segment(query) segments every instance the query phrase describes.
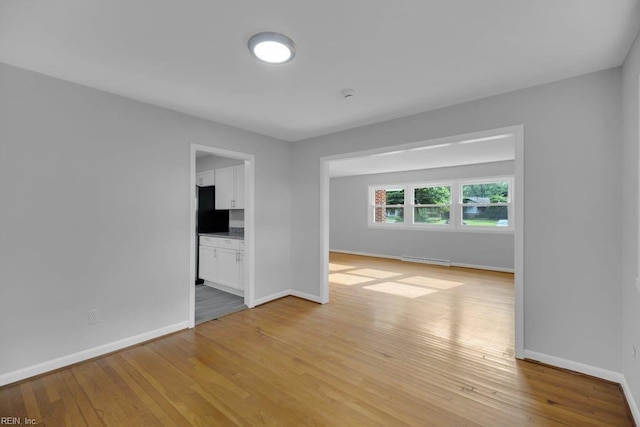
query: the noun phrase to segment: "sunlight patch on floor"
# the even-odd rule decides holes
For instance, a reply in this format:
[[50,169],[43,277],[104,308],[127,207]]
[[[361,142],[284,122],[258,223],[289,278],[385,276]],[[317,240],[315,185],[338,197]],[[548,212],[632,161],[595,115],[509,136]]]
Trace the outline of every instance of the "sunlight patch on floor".
[[387,271],[374,269],[360,269],[356,270],[350,272],[350,273],[373,278],[380,279],[384,279],[403,275],[399,273]]
[[384,282],[376,285],[364,286],[363,289],[366,289],[409,298],[415,298],[434,293],[439,291],[420,287],[412,286],[395,282]]
[[409,284],[413,285],[424,286],[441,290],[445,290],[457,287],[466,284],[462,282],[434,278],[430,277],[420,276],[415,276],[407,278],[398,280],[400,282]]
[[329,263],[329,271],[332,272],[341,271],[355,268],[355,266],[351,266],[342,264],[333,263]]
[[352,275],[350,274],[337,273],[333,273],[329,275],[329,282],[342,285],[355,285],[370,282],[375,280],[375,279]]

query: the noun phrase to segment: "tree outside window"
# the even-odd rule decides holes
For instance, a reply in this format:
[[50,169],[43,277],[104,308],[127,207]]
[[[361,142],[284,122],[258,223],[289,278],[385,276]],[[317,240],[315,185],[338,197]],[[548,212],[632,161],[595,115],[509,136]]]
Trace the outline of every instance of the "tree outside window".
[[451,197],[451,186],[426,186],[424,187],[418,187],[414,189],[414,223],[419,224],[446,225],[450,223]]

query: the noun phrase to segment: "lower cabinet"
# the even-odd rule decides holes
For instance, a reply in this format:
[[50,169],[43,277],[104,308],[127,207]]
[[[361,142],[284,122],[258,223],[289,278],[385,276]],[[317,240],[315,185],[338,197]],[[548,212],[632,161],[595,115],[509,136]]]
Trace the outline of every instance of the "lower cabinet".
[[242,270],[241,253],[240,251],[224,249],[218,249],[218,275],[217,282],[224,285],[240,289],[243,289],[242,276]]
[[199,278],[209,281],[214,282],[217,280],[218,274],[217,249],[212,247],[204,246],[199,246]]
[[199,269],[198,274],[200,278],[204,280],[240,290],[244,290],[243,277],[243,256],[244,254],[242,241],[201,236],[199,250]]

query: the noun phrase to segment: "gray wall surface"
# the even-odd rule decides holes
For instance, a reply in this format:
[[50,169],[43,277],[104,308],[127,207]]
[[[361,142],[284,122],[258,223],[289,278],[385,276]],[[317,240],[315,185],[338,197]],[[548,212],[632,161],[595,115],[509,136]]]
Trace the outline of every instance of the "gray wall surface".
[[[621,371],[621,279],[622,217],[618,208],[622,202],[621,181],[622,131],[621,69],[616,68],[432,111],[299,142],[293,145],[293,220],[292,237],[294,278],[292,283],[298,291],[319,296],[320,289],[320,249],[320,166],[322,157],[383,147],[520,124],[524,124],[524,237],[525,349],[617,372]],[[579,201],[598,201],[583,206]]]
[[196,171],[198,172],[214,170],[220,168],[222,168],[244,164],[244,161],[236,159],[223,157],[212,155],[206,155],[196,159]]
[[381,255],[394,256],[410,255],[449,260],[453,262],[482,266],[514,269],[514,242],[513,233],[456,232],[418,229],[373,229],[368,227],[367,216],[369,207],[368,190],[369,185],[378,185],[438,181],[450,179],[457,179],[512,175],[514,171],[513,161],[413,171],[331,178],[330,183],[330,249]]
[[[255,155],[255,297],[261,298],[290,288],[290,225],[291,183],[290,174],[291,144],[260,135],[189,116],[6,65],[0,64],[0,300],[4,304],[0,314],[0,374],[175,324],[188,320],[190,225],[190,143],[196,143]],[[88,325],[88,310],[101,308],[102,323]]]
[[638,266],[640,262],[638,258],[638,181],[639,143],[640,139],[639,130],[639,103],[640,47],[640,38],[636,38],[635,42],[624,64],[623,71],[624,148],[623,153],[623,218],[621,225],[623,236],[623,247],[622,254],[623,266],[622,289],[622,370],[637,403],[640,398],[640,353],[636,361],[632,361],[631,350],[633,344],[640,351],[640,294],[635,286],[635,278],[638,274]]

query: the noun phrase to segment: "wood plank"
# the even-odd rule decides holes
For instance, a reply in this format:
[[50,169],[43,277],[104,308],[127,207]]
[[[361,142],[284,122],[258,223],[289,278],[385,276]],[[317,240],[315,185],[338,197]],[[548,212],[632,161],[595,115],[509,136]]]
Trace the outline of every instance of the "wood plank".
[[[158,406],[162,412],[167,415],[173,424],[177,426],[186,426],[191,425],[186,418],[182,416],[168,400],[164,398],[154,386],[145,379],[137,369],[126,361],[122,354],[115,354],[113,360],[108,360],[112,365],[119,367],[118,371],[122,371],[122,376],[128,383],[130,378],[136,383],[131,385],[133,391],[140,389],[152,399],[154,404],[149,404],[150,407]],[[165,418],[162,416],[157,417],[162,421]]]
[[202,425],[423,425],[444,426],[457,425],[634,426],[619,385],[580,374],[514,358],[514,303],[513,274],[426,265],[342,254],[330,254],[330,304],[321,305],[289,297],[198,325],[194,330],[185,331],[0,389],[0,415],[36,418],[47,425]]
[[70,397],[76,405],[82,416],[85,425],[94,426],[103,425],[101,414],[98,409],[93,407],[87,396],[81,386],[76,380],[72,372],[73,366],[69,368],[61,370],[60,374],[69,393]]

